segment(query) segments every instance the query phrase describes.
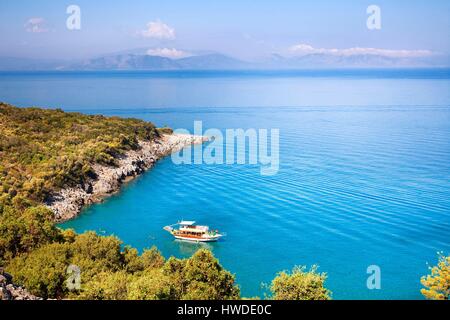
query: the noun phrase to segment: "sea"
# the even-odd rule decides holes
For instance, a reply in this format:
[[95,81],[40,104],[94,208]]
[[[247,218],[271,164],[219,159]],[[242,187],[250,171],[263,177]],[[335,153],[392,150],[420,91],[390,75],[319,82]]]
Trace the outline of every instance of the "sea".
[[[79,232],[93,230],[102,235],[116,235],[125,243],[141,250],[155,246],[166,256],[189,257],[200,248],[209,248],[225,268],[234,274],[244,297],[267,297],[271,280],[282,270],[288,271],[297,266],[318,266],[318,271],[327,274],[326,287],[331,289],[333,299],[422,299],[420,280],[437,261],[438,252],[450,253],[450,69],[343,69],[339,70],[111,72],[0,72],[0,101],[23,107],[34,106],[86,113],[144,119],[157,125],[193,131],[195,121],[201,121],[204,130],[214,128],[224,132],[228,129],[279,130],[279,170],[273,175],[262,175],[260,165],[247,163],[213,164],[175,163],[171,156],[161,160],[153,169],[124,185],[121,191],[98,204],[85,208],[76,219],[60,224],[61,228],[72,228]],[[216,243],[200,244],[176,241],[162,228],[183,219],[193,220],[224,232],[226,236]]]

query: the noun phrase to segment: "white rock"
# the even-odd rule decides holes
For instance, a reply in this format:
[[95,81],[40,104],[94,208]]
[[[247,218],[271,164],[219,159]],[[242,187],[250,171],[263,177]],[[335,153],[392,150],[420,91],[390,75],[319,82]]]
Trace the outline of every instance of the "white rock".
[[[117,159],[118,167],[106,166],[97,164],[91,165],[97,176],[96,179],[88,182],[92,187],[86,188],[84,184],[76,187],[63,189],[53,195],[51,200],[47,205],[55,214],[55,221],[63,221],[71,219],[78,215],[83,206],[102,201],[107,196],[118,191],[124,179],[128,177],[133,177],[140,174],[154,165],[161,158],[192,144],[200,144],[208,140],[206,137],[181,134],[174,134],[170,135],[164,135],[157,140],[151,142],[143,141],[139,142],[141,149],[129,151],[124,155]],[[90,190],[87,193],[86,189]]]

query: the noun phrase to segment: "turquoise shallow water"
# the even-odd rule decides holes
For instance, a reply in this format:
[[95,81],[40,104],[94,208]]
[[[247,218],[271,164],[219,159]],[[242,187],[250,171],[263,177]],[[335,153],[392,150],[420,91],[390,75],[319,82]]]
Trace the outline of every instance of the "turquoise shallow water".
[[[274,176],[261,176],[258,166],[242,165],[174,165],[169,157],[163,160],[152,170],[124,186],[121,192],[101,204],[89,207],[76,219],[63,224],[78,231],[95,230],[103,234],[116,234],[126,243],[141,249],[155,245],[167,256],[190,256],[200,245],[175,241],[161,228],[182,218],[195,220],[226,232],[228,237],[217,243],[204,245],[212,250],[224,266],[235,274],[245,296],[263,295],[262,282],[269,282],[278,271],[298,265],[318,264],[329,276],[327,284],[336,299],[420,298],[420,276],[428,272],[426,262],[435,263],[437,250],[450,251],[450,82],[447,74],[435,76],[419,74],[414,77],[344,76],[335,75],[322,77],[277,75],[193,77],[134,76],[0,75],[0,99],[21,105],[40,104],[93,113],[136,117],[178,128],[191,128],[194,120],[202,120],[204,128],[280,128],[280,172]],[[368,290],[366,268],[374,264],[381,267],[381,290]],[[75,100],[64,97],[64,93],[79,91]],[[129,107],[122,105],[127,88],[132,88],[128,93]],[[172,101],[173,107],[160,105],[160,101]],[[235,107],[241,96],[244,107]],[[59,89],[53,97],[52,85]],[[167,90],[154,90],[154,84]],[[283,104],[275,104],[277,95]],[[183,100],[191,103],[178,107]]]

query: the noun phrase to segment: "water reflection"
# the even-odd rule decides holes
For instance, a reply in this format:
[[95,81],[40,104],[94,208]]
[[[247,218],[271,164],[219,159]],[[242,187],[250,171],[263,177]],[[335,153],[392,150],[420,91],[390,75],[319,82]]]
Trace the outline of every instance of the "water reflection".
[[205,249],[212,250],[214,246],[209,243],[201,242],[186,241],[175,239],[174,242],[178,247],[180,252],[183,256],[189,256],[195,253],[197,250],[201,249]]

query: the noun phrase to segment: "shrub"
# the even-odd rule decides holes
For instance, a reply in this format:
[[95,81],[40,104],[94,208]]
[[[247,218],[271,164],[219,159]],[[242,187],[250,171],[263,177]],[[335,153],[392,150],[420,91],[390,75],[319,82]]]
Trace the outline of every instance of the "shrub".
[[116,272],[102,272],[96,275],[89,281],[84,285],[82,286],[82,290],[78,296],[75,296],[75,298],[83,300],[126,300],[128,295],[128,286],[130,275],[124,271],[120,271]]
[[175,290],[172,286],[172,282],[171,282],[169,277],[163,274],[162,270],[160,269],[151,269],[146,271],[138,277],[134,277],[134,279],[129,286],[128,299],[135,300],[163,300],[174,299],[175,297],[173,294]]
[[317,266],[313,266],[309,271],[306,271],[306,267],[295,267],[290,274],[284,271],[279,273],[274,279],[271,284],[270,289],[272,293],[272,298],[276,300],[326,300],[330,299],[331,292],[323,286],[327,277],[326,273],[317,273]]
[[164,267],[165,274],[170,276],[175,293],[176,299],[213,299],[217,300],[234,299],[239,299],[240,289],[234,283],[235,278],[231,273],[223,269],[216,258],[212,254],[209,250],[199,249],[190,259],[181,260],[172,258],[167,261]]
[[54,243],[42,247],[35,250],[28,254],[23,254],[13,259],[8,266],[8,270],[14,277],[14,282],[25,286],[29,291],[38,296],[44,298],[63,298],[67,293],[67,288],[65,284],[67,276],[66,271],[70,254],[69,248],[66,244]]
[[450,294],[450,256],[444,256],[442,252],[438,255],[438,264],[430,269],[430,275],[422,277],[421,282],[425,288],[421,289],[421,293],[428,299],[439,300],[449,300]]
[[154,246],[152,248],[144,250],[142,254],[142,261],[144,268],[144,269],[155,268],[161,268],[164,264],[165,260],[158,249]]

